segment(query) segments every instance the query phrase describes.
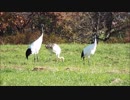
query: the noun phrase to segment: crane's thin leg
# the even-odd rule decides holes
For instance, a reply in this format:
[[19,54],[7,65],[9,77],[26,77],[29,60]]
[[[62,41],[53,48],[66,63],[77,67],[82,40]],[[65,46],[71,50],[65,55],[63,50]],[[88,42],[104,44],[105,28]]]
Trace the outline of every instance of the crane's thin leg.
[[90,65],[89,58],[88,60],[88,65]]
[[90,56],[88,56],[88,61],[88,65],[90,65],[90,61],[89,60],[90,60]]
[[85,57],[83,57],[83,63],[85,66]]
[[36,57],[35,59],[35,53],[34,56],[34,63],[35,61]]
[[50,61],[52,57],[52,52],[51,52],[49,57],[48,60]]
[[37,55],[37,63],[38,61],[38,53]]

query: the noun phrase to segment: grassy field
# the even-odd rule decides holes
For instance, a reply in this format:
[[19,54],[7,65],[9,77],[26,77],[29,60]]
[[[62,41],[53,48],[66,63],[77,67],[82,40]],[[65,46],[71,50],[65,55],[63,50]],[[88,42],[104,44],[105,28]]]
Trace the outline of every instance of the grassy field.
[[[96,50],[95,54],[90,57],[90,64],[89,66],[86,58],[86,62],[84,66],[82,59],[81,58],[81,53],[82,49],[88,44],[60,44],[62,51],[61,56],[64,56],[65,60],[64,62],[59,61],[58,63],[54,60],[56,56],[54,55],[56,54],[50,55],[49,51],[43,46],[45,46],[43,43],[39,53],[39,60],[40,61],[36,62],[33,61],[34,55],[29,56],[29,57],[28,61],[25,57],[25,52],[28,46],[29,45],[0,45],[0,86],[130,86],[130,74],[129,76],[130,70],[130,44],[109,44],[99,43]],[[35,68],[43,68],[40,70],[32,70]]]

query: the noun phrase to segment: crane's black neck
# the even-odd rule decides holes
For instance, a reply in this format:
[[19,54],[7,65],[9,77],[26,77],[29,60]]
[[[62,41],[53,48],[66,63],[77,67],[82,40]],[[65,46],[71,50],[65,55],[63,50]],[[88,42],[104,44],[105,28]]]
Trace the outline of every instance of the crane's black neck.
[[43,26],[44,28],[44,24],[41,24],[42,31],[42,35],[44,33]]
[[92,38],[92,43],[91,41],[92,44],[96,42],[98,45],[98,35],[94,34],[94,36]]

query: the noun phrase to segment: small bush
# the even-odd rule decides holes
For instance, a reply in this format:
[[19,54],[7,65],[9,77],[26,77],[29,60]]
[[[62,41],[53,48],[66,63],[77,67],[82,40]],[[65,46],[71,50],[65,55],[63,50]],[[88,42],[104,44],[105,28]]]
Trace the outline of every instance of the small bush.
[[47,35],[46,33],[43,38],[43,43],[65,43],[66,41],[66,40],[59,36],[53,33],[54,34]]
[[125,35],[124,42],[125,43],[130,43],[130,29],[128,30],[127,30]]

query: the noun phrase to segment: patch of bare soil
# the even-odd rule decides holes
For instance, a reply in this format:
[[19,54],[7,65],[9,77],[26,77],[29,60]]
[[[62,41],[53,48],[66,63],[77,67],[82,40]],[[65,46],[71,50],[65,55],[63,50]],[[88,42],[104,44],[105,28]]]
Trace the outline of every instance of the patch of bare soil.
[[0,66],[0,69],[2,69],[6,68],[6,66]]
[[66,67],[65,70],[72,71],[80,71],[80,69],[75,67]]
[[24,67],[18,66],[14,66],[10,67],[4,66],[0,66],[0,69],[10,68],[11,69],[22,70],[23,68]]
[[39,66],[38,67],[34,67],[32,71],[57,71],[59,69],[47,67]]
[[14,69],[21,70],[24,68],[20,66],[13,66]]
[[123,74],[129,74],[130,72],[129,70],[124,70],[126,69],[122,70],[114,70],[106,72],[107,73],[113,74],[114,73],[119,73],[117,74],[123,73],[121,74],[125,73]]
[[123,81],[119,78],[115,78],[117,79],[112,80],[110,84],[112,85],[122,83]]

